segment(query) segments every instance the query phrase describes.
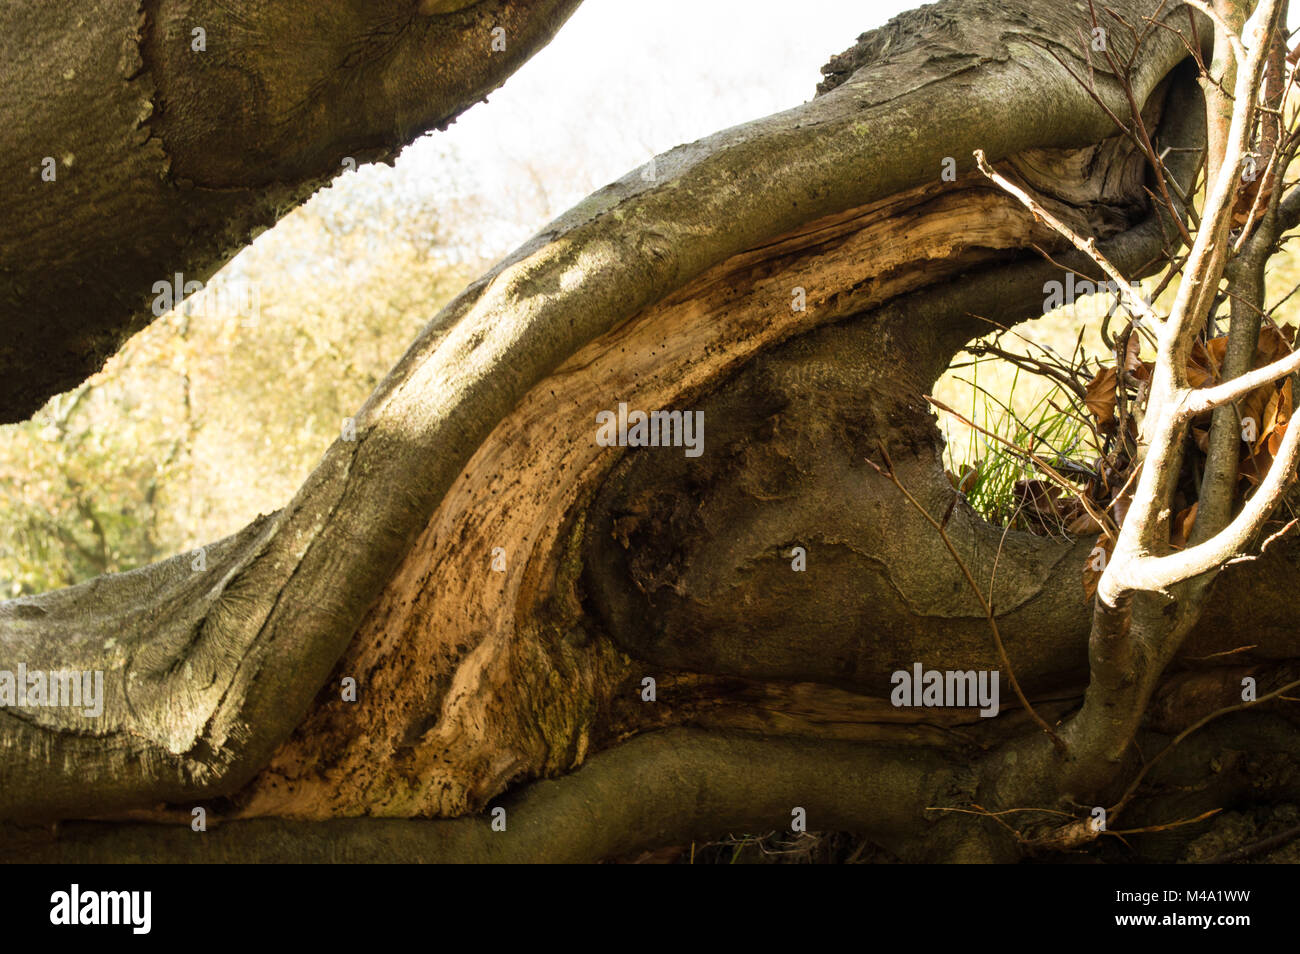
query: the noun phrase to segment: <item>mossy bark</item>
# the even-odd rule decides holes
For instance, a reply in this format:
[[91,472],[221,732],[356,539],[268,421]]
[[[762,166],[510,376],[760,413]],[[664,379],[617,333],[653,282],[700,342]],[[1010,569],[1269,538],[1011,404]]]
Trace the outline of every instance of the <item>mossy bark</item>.
[[[1046,0],[1006,4],[945,0],[868,35],[830,67],[823,94],[804,105],[659,156],[653,182],[636,172],[591,196],[473,284],[429,325],[357,416],[357,440],[336,442],[289,506],[212,548],[202,574],[182,559],[61,592],[0,604],[0,664],[107,669],[110,695],[104,719],[89,725],[48,710],[29,716],[0,711],[0,817],[31,825],[67,819],[54,840],[9,832],[33,857],[348,858],[484,859],[586,860],[730,827],[770,827],[805,806],[815,826],[863,830],[905,858],[1002,861],[1026,850],[990,821],[933,809],[1053,797],[1049,787],[998,788],[1010,760],[1035,759],[1027,778],[1050,780],[1055,764],[1023,710],[1007,704],[1000,718],[899,710],[887,705],[888,674],[917,660],[941,668],[998,668],[985,620],[935,533],[864,460],[884,444],[919,501],[939,515],[954,501],[939,464],[940,436],[920,396],[987,317],[1009,324],[1041,313],[1044,283],[1061,273],[1030,250],[1038,244],[1087,274],[1092,267],[969,170],[974,148],[1015,171],[1134,278],[1154,267],[1174,230],[1147,205],[1140,163],[1093,100],[1043,46],[1082,69],[1079,12]],[[1054,720],[1073,710],[1086,683],[1089,615],[1078,577],[1093,541],[1055,542],[989,527],[957,500],[948,531],[979,579],[989,579],[1010,658],[1032,701]],[[1296,549],[1282,545],[1223,578],[1253,610],[1212,615],[1189,639],[1188,651],[1250,641],[1256,648],[1231,660],[1280,679],[1274,664],[1298,655],[1294,608],[1267,596],[1293,574]],[[1202,133],[1181,39],[1153,29],[1137,58],[1133,86],[1189,180]],[[708,448],[704,458],[596,446],[594,412],[628,401],[704,410]],[[1192,720],[1231,688],[1232,670],[1210,691],[1163,694],[1165,721]],[[511,827],[501,834],[473,816],[505,798]],[[1114,79],[1098,73],[1098,93],[1117,113],[1126,107]],[[808,547],[809,571],[794,575],[783,552],[798,542]],[[192,805],[209,807],[213,831],[189,831]],[[1126,0],[1119,12],[1136,23],[1158,4]],[[359,702],[339,698],[342,678],[358,679]],[[940,178],[945,156],[957,159],[956,181]],[[648,676],[660,687],[653,704],[640,694]],[[805,289],[807,308],[790,308],[793,288]],[[1185,28],[1186,9],[1159,13]],[[193,174],[218,182],[219,163]]]

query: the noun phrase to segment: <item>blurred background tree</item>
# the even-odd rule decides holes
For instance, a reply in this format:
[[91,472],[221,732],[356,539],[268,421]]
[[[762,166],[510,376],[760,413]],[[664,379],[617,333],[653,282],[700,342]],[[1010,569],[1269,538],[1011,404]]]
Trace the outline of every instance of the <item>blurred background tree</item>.
[[101,372],[74,391],[54,398],[33,420],[4,429],[0,457],[0,595],[13,596],[67,585],[107,572],[122,572],[218,538],[290,499],[320,454],[425,322],[481,268],[482,262],[447,243],[439,229],[439,212],[422,203],[407,203],[399,190],[366,188],[364,170],[352,187],[327,190],[245,251],[209,285],[135,337]]

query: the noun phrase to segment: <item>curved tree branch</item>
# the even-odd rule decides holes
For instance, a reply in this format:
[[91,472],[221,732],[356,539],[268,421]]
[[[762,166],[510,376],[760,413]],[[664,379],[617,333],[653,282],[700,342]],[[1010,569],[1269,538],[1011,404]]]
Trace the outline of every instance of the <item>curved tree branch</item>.
[[[252,779],[306,715],[384,588],[412,581],[414,542],[465,478],[471,459],[503,445],[488,438],[517,413],[536,423],[551,386],[578,374],[591,349],[624,333],[655,336],[657,318],[709,324],[710,312],[690,313],[712,279],[740,269],[760,273],[771,255],[814,268],[826,246],[871,250],[862,260],[821,266],[825,305],[807,316],[767,317],[763,333],[680,392],[699,394],[757,351],[794,335],[867,313],[918,346],[914,376],[935,375],[979,323],[961,317],[975,305],[1000,314],[1041,312],[1044,264],[1020,262],[982,269],[955,287],[925,287],[973,265],[1008,260],[1043,236],[1022,216],[1009,216],[964,181],[959,195],[939,196],[939,159],[950,153],[966,174],[976,147],[996,161],[1035,150],[1088,148],[1111,133],[1108,116],[1040,44],[1055,44],[1071,57],[1072,20],[1047,0],[1025,4],[1031,16],[1006,16],[969,0],[947,0],[915,17],[946,19],[968,33],[964,57],[931,55],[919,30],[912,41],[878,48],[875,36],[854,72],[811,103],[659,156],[653,183],[635,173],[593,195],[471,286],[428,326],[357,416],[356,441],[338,440],[288,507],[209,549],[205,570],[193,571],[187,557],[60,592],[0,604],[0,667],[105,669],[109,695],[104,717],[93,724],[54,711],[0,712],[0,817],[23,819],[97,815],[235,793]],[[982,246],[915,249],[901,241],[891,253],[890,215],[920,216],[928,203],[948,215],[968,201],[968,214],[995,221]],[[1177,36],[1157,30],[1143,47],[1131,82],[1146,104],[1186,53]],[[1169,239],[1159,217],[1126,233],[1111,223],[1107,259],[1137,273]],[[1077,547],[1025,543],[1034,565],[1068,576]],[[459,809],[536,768],[511,764],[495,770],[481,789],[448,802]],[[580,762],[586,745],[564,724],[539,726],[544,745],[574,744]],[[1118,110],[1126,99],[1118,84],[1100,76],[1096,93]],[[512,597],[541,587],[534,576],[508,577]],[[563,425],[577,434],[590,430],[584,404]],[[477,668],[499,643],[488,641],[468,649]],[[1132,0],[1121,7],[1136,21],[1154,5]],[[434,547],[428,565],[461,558]],[[754,297],[738,320],[766,313]],[[485,500],[456,499],[461,508],[492,509]],[[980,532],[972,518],[965,546],[977,546]],[[1038,651],[1045,660],[1060,650],[1047,643]],[[917,469],[934,463],[917,452]],[[1094,268],[1076,256],[1070,267]],[[956,113],[970,125],[946,123]]]
[[310,3],[173,0],[64,0],[36,5],[13,3],[0,7],[0,57],[7,65],[0,89],[0,153],[7,157],[6,188],[0,195],[0,312],[8,335],[0,353],[0,424],[24,419],[51,396],[84,380],[156,314],[157,282],[167,287],[205,281],[247,243],[345,168],[344,161],[386,161],[422,133],[445,126],[497,87],[551,37],[581,0],[482,0],[473,4],[421,4],[416,0]]

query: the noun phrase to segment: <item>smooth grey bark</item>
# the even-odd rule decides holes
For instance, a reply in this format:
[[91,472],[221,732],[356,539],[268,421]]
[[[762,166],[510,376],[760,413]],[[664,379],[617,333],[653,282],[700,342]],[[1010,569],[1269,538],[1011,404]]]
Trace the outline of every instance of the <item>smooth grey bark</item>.
[[9,832],[10,857],[33,861],[238,861],[338,863],[431,862],[579,862],[622,856],[643,846],[706,836],[728,826],[788,827],[793,807],[803,807],[815,824],[837,828],[866,827],[888,843],[915,833],[911,804],[944,800],[971,784],[970,774],[932,754],[910,752],[906,748],[773,739],[676,729],[641,737],[600,755],[566,779],[542,782],[504,800],[506,831],[493,831],[490,815],[438,821],[350,820],[294,824],[271,820],[228,823],[198,833],[183,825],[90,825],[76,828],[74,837],[52,841],[41,831]]
[[[0,7],[0,60],[7,64],[0,92],[0,151],[5,157],[5,186],[0,195],[0,424],[26,419],[51,396],[80,383],[154,316],[155,283],[204,282],[242,247],[344,169],[343,160],[386,161],[423,132],[443,128],[499,85],[551,37],[581,0],[494,0],[434,7],[414,0],[315,3],[256,0],[234,4],[205,0],[60,0],[46,3],[7,3]],[[501,28],[505,49],[494,51],[494,30]]]
[[[178,803],[236,793],[301,719],[410,543],[491,429],[568,356],[724,260],[813,220],[933,181],[946,155],[967,171],[976,147],[995,161],[1030,149],[1083,147],[1111,135],[1110,119],[1039,44],[1078,64],[1077,15],[1045,0],[1027,0],[1012,10],[991,3],[947,0],[864,38],[820,97],[802,107],[723,132],[658,158],[653,183],[634,173],[589,198],[479,280],[435,318],[358,415],[358,440],[337,442],[289,506],[209,550],[206,572],[192,573],[185,558],[60,592],[0,604],[0,667],[108,669],[110,698],[105,717],[92,726],[46,711],[34,715],[0,711],[0,817],[27,820],[105,815],[162,802]],[[1021,259],[977,270],[886,304],[867,316],[828,309],[821,320],[887,328],[910,343],[895,387],[926,384],[974,330],[966,311],[1017,320],[1037,314],[1047,265]],[[1067,598],[1047,593],[1008,640],[1049,639],[1036,655],[1036,678],[1059,682],[1083,648]],[[1148,102],[1187,53],[1178,36],[1155,29],[1132,77],[1140,102]],[[1046,574],[1064,587],[1080,548],[1018,538],[1009,577]],[[1157,216],[1112,237],[1106,251],[1136,274],[1154,265],[1169,235]],[[918,624],[900,650],[916,649],[962,616],[959,652],[988,653],[969,611],[952,610],[930,629]],[[658,650],[619,619],[617,586],[607,578],[601,618],[621,646],[647,659]],[[904,424],[883,416],[882,440],[910,434],[914,450],[933,449],[932,429],[913,408]],[[931,455],[906,462],[928,501],[942,503]],[[962,546],[987,558],[989,530],[961,511]],[[822,670],[795,671],[780,659],[750,676],[830,679]],[[1116,113],[1127,108],[1115,83],[1099,72],[1098,91]],[[1152,13],[1157,4],[1131,0],[1118,8],[1132,22]],[[932,541],[917,545],[916,558],[940,559]]]
[[[265,819],[212,824],[203,832],[182,824],[73,822],[50,828],[0,827],[6,861],[24,863],[577,863],[633,857],[638,850],[707,840],[728,832],[787,830],[795,807],[804,809],[810,829],[857,831],[907,863],[1015,862],[1021,853],[1002,838],[994,821],[924,808],[962,802],[974,795],[975,773],[949,750],[780,738],[685,729],[648,733],[596,756],[568,777],[535,783],[494,801],[492,807],[505,809],[505,831],[493,829],[493,812],[454,819],[342,819],[320,822]],[[1206,729],[1152,775],[1159,794],[1133,807],[1127,826],[1162,825],[1246,798],[1300,799],[1300,747],[1293,720],[1273,711],[1257,716],[1238,715]],[[1152,859],[1177,862],[1204,825],[1125,837]],[[1242,749],[1261,754],[1252,762],[1256,774],[1242,770]],[[1143,745],[1155,751],[1168,739],[1147,733]],[[1205,773],[1207,761],[1228,767],[1220,773]]]

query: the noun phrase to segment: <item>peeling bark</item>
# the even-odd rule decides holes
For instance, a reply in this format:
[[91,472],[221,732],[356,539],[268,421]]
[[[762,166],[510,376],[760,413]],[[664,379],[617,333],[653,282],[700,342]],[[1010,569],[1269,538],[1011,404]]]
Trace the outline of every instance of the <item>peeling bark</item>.
[[[1035,754],[1039,730],[1013,705],[998,718],[893,709],[887,702],[889,673],[917,661],[961,669],[998,668],[986,621],[930,527],[863,460],[885,443],[905,484],[937,515],[952,503],[935,422],[920,398],[960,346],[987,330],[976,314],[1010,324],[1041,313],[1044,282],[1061,274],[1029,250],[1039,244],[1087,275],[1096,269],[971,170],[975,147],[1020,178],[1130,276],[1147,274],[1178,233],[1147,205],[1140,160],[1042,43],[1077,61],[1077,14],[1044,0],[1006,6],[947,0],[869,34],[828,68],[822,95],[808,104],[659,156],[652,184],[635,173],[593,195],[471,286],[429,325],[358,415],[358,441],[336,443],[291,504],[210,550],[202,575],[180,559],[57,593],[0,604],[0,666],[106,668],[111,700],[99,723],[0,709],[0,818],[118,820],[61,825],[56,839],[11,828],[13,843],[37,858],[335,859],[588,860],[733,827],[771,827],[805,804],[824,827],[856,830],[915,860],[1008,860],[1026,850],[986,820],[931,811],[971,803],[1009,806],[1046,792],[1059,764]],[[990,527],[957,500],[947,530],[978,579],[988,580],[1014,669],[1036,708],[1055,721],[1077,708],[1087,679],[1089,613],[1078,578],[1093,541],[1054,541]],[[1210,712],[1241,670],[1297,657],[1294,609],[1261,597],[1293,574],[1298,548],[1281,544],[1249,570],[1231,569],[1220,582],[1253,606],[1250,653],[1202,664],[1244,617],[1211,611],[1187,640],[1185,670],[1160,689],[1147,741]],[[1204,135],[1178,37],[1156,29],[1140,54],[1134,86],[1189,182]],[[618,405],[705,411],[705,456],[598,447],[593,416]],[[503,797],[520,825],[500,834],[469,817]],[[203,840],[176,824],[198,802],[221,824]],[[1227,744],[1208,729],[1167,771]],[[1265,711],[1231,720],[1272,741],[1277,717]],[[1187,800],[1238,797],[1246,784],[1236,777]],[[808,548],[809,572],[790,573],[790,546]],[[1101,73],[1098,92],[1122,112],[1122,93]],[[1157,5],[1128,0],[1120,11],[1135,22]],[[341,678],[358,679],[360,702],[340,701]],[[644,676],[657,678],[659,702],[639,701]],[[944,156],[957,159],[957,182],[939,180]],[[790,308],[794,287],[806,290],[806,311]]]

